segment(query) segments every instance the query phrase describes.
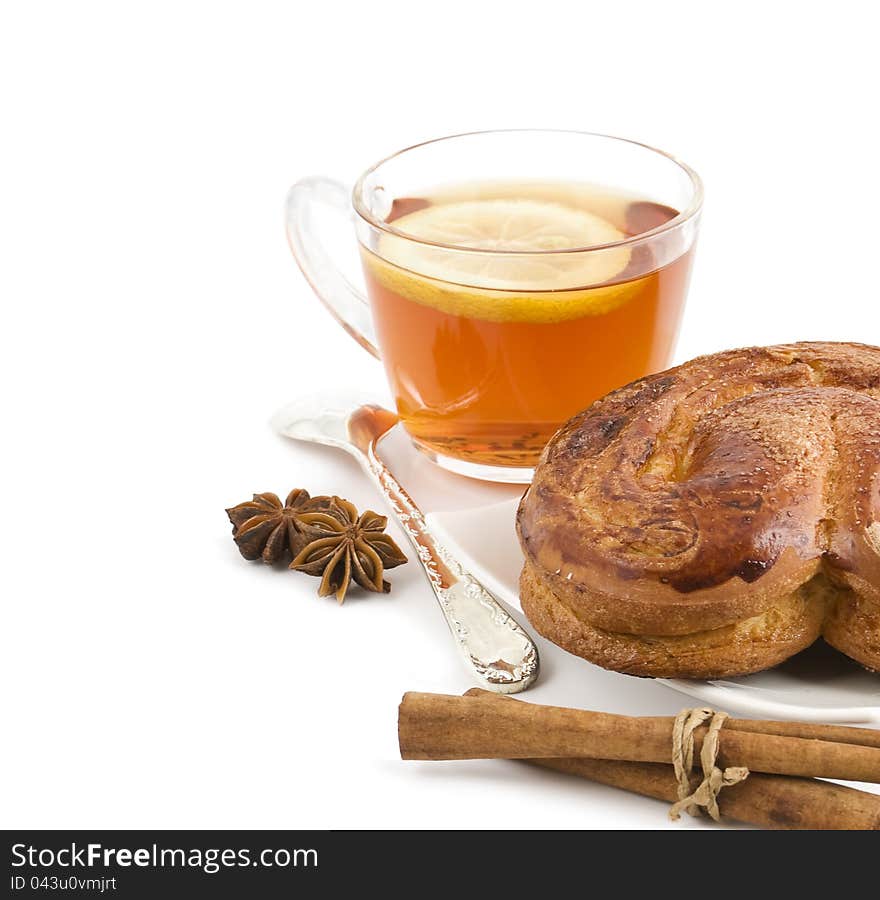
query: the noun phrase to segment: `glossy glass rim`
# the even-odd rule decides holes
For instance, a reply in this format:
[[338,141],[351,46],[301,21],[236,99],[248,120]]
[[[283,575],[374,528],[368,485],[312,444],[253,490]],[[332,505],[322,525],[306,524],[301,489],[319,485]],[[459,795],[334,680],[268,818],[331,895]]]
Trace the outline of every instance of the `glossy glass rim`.
[[[628,247],[649,241],[684,224],[700,213],[703,201],[703,184],[698,174],[689,166],[671,154],[645,143],[602,133],[565,129],[492,129],[488,130],[459,133],[416,143],[385,157],[368,168],[358,179],[352,191],[352,204],[357,215],[372,227],[397,238],[446,250],[477,254],[529,256],[587,252],[620,247]],[[386,163],[408,152],[428,145],[463,138],[491,134],[564,134],[594,137],[634,145],[663,157],[679,167],[690,179],[693,191],[690,204],[674,218],[648,231],[616,241],[564,249],[536,250],[512,250],[476,248],[438,242],[412,236],[373,216],[361,201],[365,180]]]

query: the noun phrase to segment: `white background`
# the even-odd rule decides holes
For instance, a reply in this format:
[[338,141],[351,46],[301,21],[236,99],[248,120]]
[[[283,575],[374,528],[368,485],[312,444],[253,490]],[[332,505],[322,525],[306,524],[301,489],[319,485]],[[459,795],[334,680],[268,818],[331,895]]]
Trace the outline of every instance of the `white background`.
[[[298,177],[320,172],[351,180],[372,161],[412,142],[453,132],[519,126],[585,129],[633,137],[674,152],[702,173],[708,197],[679,358],[738,345],[809,339],[880,340],[877,279],[878,177],[876,22],[863,18],[871,4],[447,2],[34,3],[4,4],[0,26],[2,333],[3,421],[2,723],[0,824],[6,827],[591,827],[664,827],[663,805],[508,763],[403,764],[396,757],[395,708],[405,689],[459,692],[468,686],[422,577],[413,565],[394,572],[391,596],[318,601],[312,579],[243,562],[231,541],[223,509],[261,490],[336,492],[381,511],[381,501],[347,459],[282,442],[266,426],[275,407],[321,388],[367,387],[384,397],[381,370],[322,311],[288,254],[281,223],[285,189]],[[624,712],[669,713],[681,707],[680,696],[643,680],[590,680],[591,689],[555,676],[552,661],[532,698]]]

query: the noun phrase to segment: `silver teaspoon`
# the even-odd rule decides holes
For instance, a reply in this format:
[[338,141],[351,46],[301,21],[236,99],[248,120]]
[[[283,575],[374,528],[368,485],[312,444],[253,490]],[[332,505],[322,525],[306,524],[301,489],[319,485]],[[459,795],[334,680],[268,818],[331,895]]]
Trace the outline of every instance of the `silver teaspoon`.
[[537,649],[530,637],[476,578],[468,572],[432,535],[422,513],[377,454],[376,444],[398,421],[396,414],[376,405],[326,401],[322,398],[293,404],[277,412],[270,423],[278,433],[289,438],[332,446],[346,451],[356,458],[384,496],[416,551],[458,648],[477,683],[498,693],[516,693],[529,686],[537,677],[539,666]]

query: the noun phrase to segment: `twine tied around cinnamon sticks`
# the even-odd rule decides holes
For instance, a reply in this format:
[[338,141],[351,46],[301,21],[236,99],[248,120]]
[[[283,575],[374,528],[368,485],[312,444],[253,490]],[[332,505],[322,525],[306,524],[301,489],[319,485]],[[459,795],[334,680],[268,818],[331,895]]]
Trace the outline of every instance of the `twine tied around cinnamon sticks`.
[[[716,765],[719,748],[719,733],[728,714],[708,708],[691,708],[682,710],[674,719],[672,735],[672,760],[676,779],[678,783],[678,800],[669,810],[670,819],[679,820],[681,812],[685,811],[694,816],[700,815],[700,810],[704,808],[713,820],[721,821],[717,798],[722,789],[744,781],[750,775],[747,767],[728,767],[722,770]],[[696,788],[692,787],[692,773],[694,750],[694,731],[709,719],[709,725],[701,747],[700,760],[704,778]]]

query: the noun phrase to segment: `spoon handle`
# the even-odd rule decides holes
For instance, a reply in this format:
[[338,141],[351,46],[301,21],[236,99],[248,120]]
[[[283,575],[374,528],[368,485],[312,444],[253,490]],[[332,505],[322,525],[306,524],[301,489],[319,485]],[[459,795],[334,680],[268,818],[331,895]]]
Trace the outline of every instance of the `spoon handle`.
[[537,648],[527,633],[504,609],[487,589],[456,560],[431,533],[419,508],[375,452],[375,441],[363,449],[365,466],[394,512],[399,523],[409,538],[423,567],[456,643],[475,680],[486,689],[501,693],[516,693],[528,687],[537,677],[539,664]]

